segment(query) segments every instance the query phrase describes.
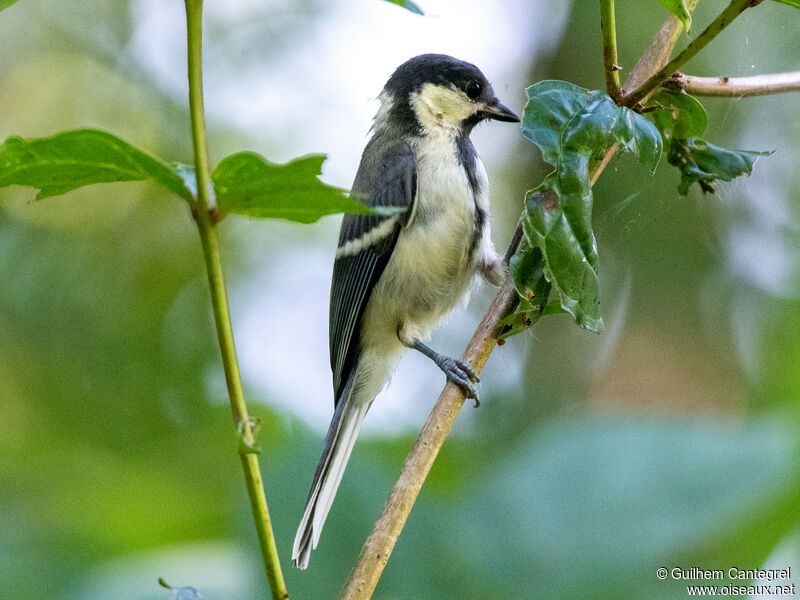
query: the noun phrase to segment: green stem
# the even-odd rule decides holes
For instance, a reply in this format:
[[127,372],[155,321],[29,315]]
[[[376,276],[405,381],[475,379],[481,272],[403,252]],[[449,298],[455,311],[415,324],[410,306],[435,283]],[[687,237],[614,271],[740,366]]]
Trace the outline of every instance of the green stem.
[[289,597],[286,589],[270,519],[257,455],[247,448],[256,446],[245,401],[234,341],[217,233],[211,214],[213,207],[210,193],[211,183],[203,102],[202,79],[202,0],[185,0],[187,18],[189,95],[193,143],[197,181],[196,220],[208,275],[213,311],[231,407],[236,428],[245,443],[240,445],[239,453],[264,564],[273,600],[285,600]]
[[600,18],[601,30],[603,45],[604,66],[607,92],[616,103],[620,98],[620,83],[619,72],[620,68],[618,64],[616,33],[614,0],[600,0],[600,5],[601,9]]
[[729,4],[698,37],[693,40],[684,50],[677,55],[662,68],[648,79],[640,86],[622,99],[625,105],[631,107],[642,101],[647,95],[666,80],[692,58],[729,25],[737,17],[747,9],[760,4],[762,0],[732,0]]

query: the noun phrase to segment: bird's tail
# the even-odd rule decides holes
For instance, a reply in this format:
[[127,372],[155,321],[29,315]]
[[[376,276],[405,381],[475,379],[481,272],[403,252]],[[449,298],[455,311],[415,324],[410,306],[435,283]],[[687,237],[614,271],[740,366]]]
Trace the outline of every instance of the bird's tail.
[[321,458],[317,467],[302,519],[295,538],[292,553],[293,566],[303,569],[307,568],[311,550],[317,547],[323,526],[340,483],[344,471],[363,421],[372,402],[364,402],[356,406],[352,400],[352,385],[353,379],[352,374],[333,416],[324,444]]

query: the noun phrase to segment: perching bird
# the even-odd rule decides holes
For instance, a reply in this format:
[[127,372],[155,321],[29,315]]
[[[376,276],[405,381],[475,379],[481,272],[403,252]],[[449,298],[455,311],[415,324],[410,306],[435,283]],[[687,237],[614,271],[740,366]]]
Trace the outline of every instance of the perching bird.
[[469,137],[474,126],[485,119],[518,123],[519,117],[497,99],[489,83],[478,67],[446,55],[426,54],[412,58],[397,68],[378,97],[381,103],[352,188],[352,195],[370,206],[399,207],[406,211],[380,215],[344,215],[332,277],[329,335],[335,409],[291,554],[295,566],[306,569],[312,548],[316,548],[325,521],[364,418],[378,392],[385,386],[406,347],[415,349],[432,359],[447,376],[477,402],[476,377],[470,366],[436,352],[424,344],[435,324],[461,301],[476,273],[498,286],[506,270],[490,239],[489,189],[485,169]]

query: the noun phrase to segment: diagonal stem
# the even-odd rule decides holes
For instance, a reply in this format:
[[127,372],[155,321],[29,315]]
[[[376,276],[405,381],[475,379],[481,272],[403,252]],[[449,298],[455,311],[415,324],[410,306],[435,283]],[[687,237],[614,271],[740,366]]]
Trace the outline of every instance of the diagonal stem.
[[759,4],[763,0],[732,0],[729,4],[698,37],[693,40],[686,48],[650,77],[640,86],[621,99],[625,106],[632,107],[639,103],[651,92],[666,80],[692,58],[729,25],[732,21],[746,10]]
[[[642,54],[625,82],[621,91],[624,97],[628,90],[634,90],[643,84],[655,71],[668,62],[672,51],[684,28],[677,16],[671,14],[663,23],[651,42]],[[690,13],[694,11],[699,0],[686,0],[685,4]]]
[[273,600],[284,600],[289,598],[281,569],[268,509],[257,455],[253,450],[255,442],[245,401],[236,353],[217,233],[212,217],[211,183],[203,103],[202,78],[202,0],[185,0],[187,18],[189,95],[194,154],[197,179],[197,196],[194,210],[208,276],[213,311],[229,397],[235,425],[241,440],[239,451],[242,466],[263,560]]

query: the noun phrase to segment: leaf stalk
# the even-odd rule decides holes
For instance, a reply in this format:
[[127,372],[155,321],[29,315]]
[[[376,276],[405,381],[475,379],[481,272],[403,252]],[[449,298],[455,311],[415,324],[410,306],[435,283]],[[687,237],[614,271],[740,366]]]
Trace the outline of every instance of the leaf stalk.
[[281,568],[265,495],[257,454],[242,449],[256,446],[244,397],[232,329],[218,237],[213,218],[214,207],[211,191],[211,181],[204,112],[202,80],[202,0],[185,0],[187,24],[189,97],[191,124],[197,181],[197,192],[194,212],[208,276],[213,312],[224,371],[235,427],[242,439],[239,453],[264,565],[273,600],[285,600],[289,598]]

